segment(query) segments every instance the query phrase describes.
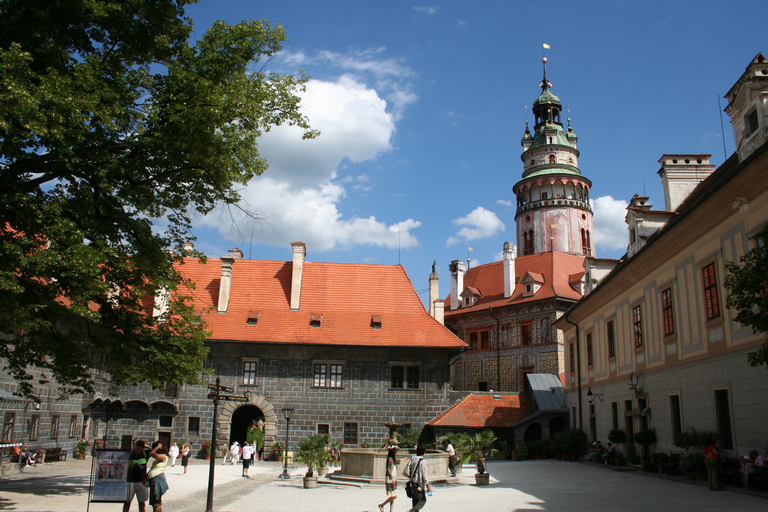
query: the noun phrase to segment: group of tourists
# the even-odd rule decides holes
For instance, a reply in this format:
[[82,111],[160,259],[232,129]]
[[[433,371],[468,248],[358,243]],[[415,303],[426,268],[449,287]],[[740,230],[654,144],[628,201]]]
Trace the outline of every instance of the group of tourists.
[[[142,440],[138,440],[129,456],[129,463],[127,479],[128,485],[128,496],[123,508],[123,512],[129,512],[134,495],[138,501],[139,512],[145,512],[147,499],[155,512],[162,512],[162,496],[168,491],[168,485],[165,476],[165,470],[168,460],[169,452],[162,441],[155,441],[151,446],[151,450],[146,450],[146,443]],[[188,454],[189,446],[185,445]]]

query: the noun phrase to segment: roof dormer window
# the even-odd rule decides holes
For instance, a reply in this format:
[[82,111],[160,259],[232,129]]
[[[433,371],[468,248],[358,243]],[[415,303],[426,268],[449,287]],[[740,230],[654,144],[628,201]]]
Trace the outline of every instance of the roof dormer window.
[[523,297],[529,297],[534,296],[545,282],[544,276],[541,274],[526,272],[525,276],[519,281],[522,286]]
[[260,316],[260,311],[250,311],[248,314],[247,321],[247,325],[251,326],[255,326],[258,324],[258,320]]

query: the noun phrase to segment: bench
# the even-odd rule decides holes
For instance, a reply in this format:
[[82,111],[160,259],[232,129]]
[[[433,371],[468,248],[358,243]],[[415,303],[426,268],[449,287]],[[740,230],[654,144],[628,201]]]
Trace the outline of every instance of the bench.
[[67,451],[60,448],[49,448],[40,451],[45,453],[44,454],[42,462],[50,462],[67,460]]

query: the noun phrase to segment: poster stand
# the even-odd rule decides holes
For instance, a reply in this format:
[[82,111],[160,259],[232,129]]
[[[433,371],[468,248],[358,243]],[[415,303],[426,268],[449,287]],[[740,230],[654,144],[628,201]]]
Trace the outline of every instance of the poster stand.
[[88,510],[91,502],[110,503],[124,503],[128,496],[128,485],[127,481],[130,450],[96,449],[93,459],[89,489]]

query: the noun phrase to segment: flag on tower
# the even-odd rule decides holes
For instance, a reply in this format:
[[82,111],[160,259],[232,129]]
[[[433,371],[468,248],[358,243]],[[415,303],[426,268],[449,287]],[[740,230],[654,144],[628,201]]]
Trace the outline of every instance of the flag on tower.
[[543,43],[543,48],[546,49],[550,49],[550,45],[545,43]]
[[475,250],[471,247],[467,247],[468,251],[472,251]]

